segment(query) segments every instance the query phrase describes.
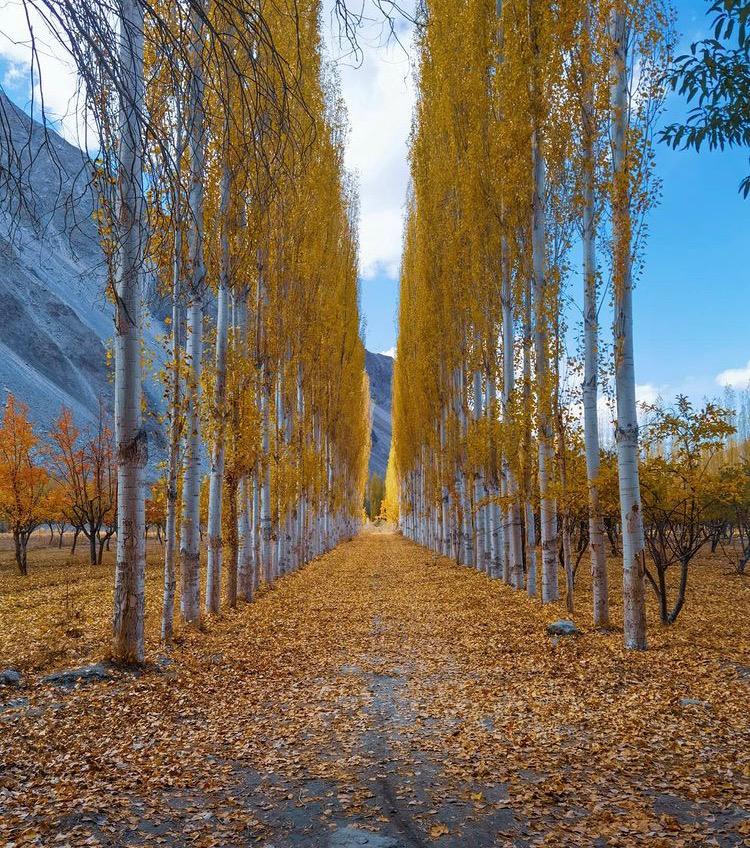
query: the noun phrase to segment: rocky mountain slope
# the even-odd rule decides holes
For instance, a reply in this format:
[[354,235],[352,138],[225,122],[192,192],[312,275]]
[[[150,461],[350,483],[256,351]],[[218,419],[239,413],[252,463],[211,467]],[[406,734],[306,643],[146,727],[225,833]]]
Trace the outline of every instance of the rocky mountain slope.
[[393,360],[390,356],[366,351],[366,369],[370,382],[370,392],[372,403],[372,445],[369,466],[370,475],[377,474],[384,478],[386,471],[391,440],[391,388],[393,369]]
[[[10,392],[29,406],[34,420],[44,430],[58,415],[62,404],[71,408],[81,424],[97,415],[100,398],[112,408],[112,384],[106,368],[106,349],[113,335],[112,308],[105,295],[105,269],[92,214],[94,207],[84,154],[50,129],[46,131],[0,93],[0,178],[9,173],[10,180],[0,180],[0,404]],[[164,327],[150,319],[144,329],[149,350],[161,350],[156,336]],[[154,384],[145,387],[151,409],[159,407],[159,392]]]

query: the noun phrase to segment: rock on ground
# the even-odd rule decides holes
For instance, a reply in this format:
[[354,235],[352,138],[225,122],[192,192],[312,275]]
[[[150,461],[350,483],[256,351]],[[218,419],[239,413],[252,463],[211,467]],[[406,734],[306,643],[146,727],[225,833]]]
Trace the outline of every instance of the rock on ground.
[[104,664],[96,663],[78,668],[65,670],[47,675],[42,679],[42,683],[50,683],[60,687],[72,686],[80,682],[89,682],[110,679],[112,675],[109,669]]
[[564,636],[571,635],[579,635],[581,632],[573,622],[569,620],[558,620],[547,625],[546,632],[550,635]]

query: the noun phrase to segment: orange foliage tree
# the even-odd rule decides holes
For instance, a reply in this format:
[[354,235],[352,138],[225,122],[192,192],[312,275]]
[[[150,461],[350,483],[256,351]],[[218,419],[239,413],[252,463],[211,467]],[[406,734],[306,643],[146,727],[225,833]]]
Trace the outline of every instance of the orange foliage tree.
[[32,533],[47,518],[50,487],[49,475],[42,463],[38,443],[38,439],[28,418],[28,406],[15,401],[13,395],[8,395],[0,433],[0,515],[13,534],[16,561],[21,575],[28,575],[27,544]]
[[151,485],[150,492],[146,499],[145,506],[145,511],[146,531],[153,526],[156,529],[157,537],[160,543],[162,543],[162,533],[166,524],[167,491],[166,478],[160,477]]
[[117,500],[117,476],[111,428],[107,424],[105,412],[101,406],[96,424],[81,432],[74,422],[71,411],[64,407],[50,434],[50,457],[53,476],[67,490],[66,507],[72,525],[82,531],[89,542],[91,564],[101,563],[104,547],[115,531]]

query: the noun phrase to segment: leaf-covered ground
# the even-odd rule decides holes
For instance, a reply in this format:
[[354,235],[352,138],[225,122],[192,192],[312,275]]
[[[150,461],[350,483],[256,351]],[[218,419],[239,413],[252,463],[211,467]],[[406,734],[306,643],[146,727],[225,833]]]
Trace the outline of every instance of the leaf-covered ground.
[[[0,845],[313,846],[395,848],[419,846],[698,846],[750,844],[750,594],[748,581],[724,575],[716,564],[698,566],[691,578],[687,608],[675,627],[665,631],[652,621],[649,653],[624,653],[620,633],[600,634],[587,628],[585,575],[581,575],[581,637],[554,640],[545,635],[545,623],[563,615],[469,570],[453,565],[390,533],[366,533],[264,592],[255,603],[208,623],[204,633],[185,633],[169,654],[160,654],[155,638],[158,608],[149,615],[151,665],[140,675],[114,670],[113,679],[64,690],[38,681],[42,669],[104,652],[110,593],[100,591],[109,577],[107,566],[70,579],[66,596],[51,584],[59,568],[41,569],[25,588],[6,571],[1,572],[2,666],[14,662],[26,672],[22,689],[0,690]],[[79,636],[64,636],[71,604],[78,607]],[[157,607],[158,579],[155,562],[148,599]],[[67,596],[68,614],[58,607]]]

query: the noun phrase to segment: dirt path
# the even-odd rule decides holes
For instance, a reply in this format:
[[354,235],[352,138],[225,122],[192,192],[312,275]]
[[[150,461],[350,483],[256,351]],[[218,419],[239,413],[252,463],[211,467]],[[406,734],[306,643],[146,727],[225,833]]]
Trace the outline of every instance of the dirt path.
[[123,675],[68,691],[40,684],[15,694],[25,703],[0,709],[0,845],[311,846],[391,848],[512,845],[693,846],[750,844],[750,688],[730,658],[712,656],[707,645],[664,647],[644,655],[625,655],[617,634],[552,641],[543,628],[560,610],[548,610],[483,576],[446,562],[390,533],[369,532],[266,591],[254,604],[209,623],[207,633],[189,635],[142,676]]

